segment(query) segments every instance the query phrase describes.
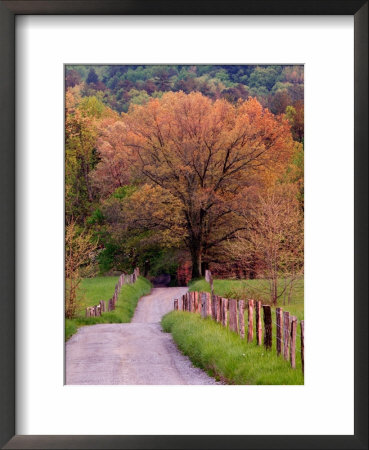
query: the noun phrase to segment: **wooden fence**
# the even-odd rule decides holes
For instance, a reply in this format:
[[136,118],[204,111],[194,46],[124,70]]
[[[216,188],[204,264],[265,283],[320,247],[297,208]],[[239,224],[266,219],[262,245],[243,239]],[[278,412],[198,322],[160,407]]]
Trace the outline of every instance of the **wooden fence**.
[[[272,338],[273,322],[276,326],[276,352],[290,362],[292,368],[296,369],[296,356],[297,318],[282,310],[282,308],[275,308],[276,322],[273,321],[271,305],[262,305],[261,301],[228,299],[206,292],[188,292],[180,298],[174,300],[174,310],[181,310],[201,314],[202,318],[210,317],[236,333],[243,339],[247,338],[248,343],[256,340],[257,345],[262,345],[262,339],[264,336],[263,343],[266,349],[272,350]],[[304,373],[304,320],[300,321],[301,356],[302,370]],[[254,321],[254,309],[255,311],[255,324]],[[247,330],[244,329],[246,324]]]
[[126,284],[131,284],[135,283],[139,275],[139,268],[135,268],[132,274],[123,274],[119,277],[118,282],[115,287],[114,293],[111,299],[109,299],[107,304],[105,300],[100,300],[99,305],[91,306],[86,308],[86,317],[92,317],[101,316],[103,312],[110,311],[115,309],[119,294],[123,285]]

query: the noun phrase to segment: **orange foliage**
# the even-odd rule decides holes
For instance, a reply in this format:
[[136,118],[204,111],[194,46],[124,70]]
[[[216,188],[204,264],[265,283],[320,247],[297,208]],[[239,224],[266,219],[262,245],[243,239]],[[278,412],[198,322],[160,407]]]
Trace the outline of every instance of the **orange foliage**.
[[[243,227],[239,220],[248,198],[255,188],[271,186],[284,170],[293,150],[293,142],[288,121],[283,117],[274,115],[253,98],[233,104],[221,99],[214,101],[197,92],[188,94],[168,92],[159,99],[153,99],[144,105],[132,105],[128,113],[122,115],[122,120],[115,125],[117,138],[113,147],[110,134],[99,147],[102,158],[101,170],[109,168],[109,152],[113,148],[117,154],[113,156],[118,162],[130,160],[136,177],[144,177],[146,183],[154,184],[171,194],[179,203],[178,208],[186,227],[186,243],[191,253],[194,277],[201,274],[201,261],[207,250],[232,236]],[[127,166],[116,164],[117,173],[125,171]],[[110,179],[114,178],[111,170]]]
[[99,127],[99,137],[97,141],[97,146],[101,159],[101,161],[92,175],[92,179],[95,185],[99,190],[101,195],[105,196],[111,193],[117,188],[128,184],[130,179],[130,165],[127,152],[124,143],[124,137],[126,132],[126,128],[123,122],[114,120],[110,118],[100,122]]

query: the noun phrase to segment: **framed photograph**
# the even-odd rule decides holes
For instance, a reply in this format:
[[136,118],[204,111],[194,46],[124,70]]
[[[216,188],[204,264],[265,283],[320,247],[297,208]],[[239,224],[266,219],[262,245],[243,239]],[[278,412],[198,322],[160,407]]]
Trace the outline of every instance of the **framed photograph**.
[[250,2],[173,4],[117,1],[47,1],[0,1],[1,184],[4,209],[1,224],[1,369],[0,444],[6,448],[368,448],[367,411],[368,130],[368,5],[365,1],[319,2]]

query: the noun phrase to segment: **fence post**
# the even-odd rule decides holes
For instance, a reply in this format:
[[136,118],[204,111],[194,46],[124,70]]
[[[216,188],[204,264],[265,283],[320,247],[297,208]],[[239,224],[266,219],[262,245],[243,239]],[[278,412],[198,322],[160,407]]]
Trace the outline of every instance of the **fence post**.
[[233,299],[230,299],[229,302],[229,319],[230,317],[229,324],[229,328],[233,331],[237,333],[238,333],[237,311],[237,300]]
[[254,304],[254,300],[250,299],[248,302],[248,342],[252,342],[253,340],[253,316]]
[[264,325],[264,344],[266,348],[267,349],[271,349],[272,345],[272,325],[271,306],[269,305],[263,305]]
[[289,332],[290,334],[289,322],[290,318],[289,317],[289,312],[283,312],[283,353],[284,359],[288,360],[289,356],[289,337],[290,339]]
[[202,318],[206,318],[207,316],[207,297],[205,292],[201,292],[201,316]]
[[290,351],[290,361],[292,368],[296,369],[296,361],[295,357],[296,349],[296,335],[297,319],[295,316],[291,316],[290,335],[291,340]]
[[216,310],[216,321],[219,322],[221,321],[221,307],[220,298],[219,296],[215,296]]
[[209,292],[205,292],[206,296],[206,317],[209,316],[211,317],[211,294],[210,296]]
[[244,312],[245,304],[244,300],[240,300],[238,303],[239,321],[239,333],[242,339],[246,338],[245,337],[245,331]]
[[213,294],[211,295],[212,309],[212,317],[214,321],[217,321],[217,296]]
[[222,325],[225,327],[227,327],[228,321],[228,299],[224,298],[222,298]]
[[300,320],[301,334],[301,355],[302,369],[303,375],[304,373],[304,320],[302,320],[301,322]]
[[197,291],[194,291],[194,312],[199,312],[199,308],[198,293]]
[[86,314],[85,312],[86,317],[90,317],[89,309],[87,306],[86,310]]
[[211,275],[211,274],[210,270],[206,269],[205,272],[205,281],[209,283],[210,283]]
[[174,302],[174,310],[178,310],[178,299],[175,299]]
[[276,308],[276,343],[277,355],[280,355],[282,350],[282,323],[283,312],[282,308],[277,307],[279,308]]
[[257,345],[261,345],[262,343],[262,330],[261,311],[261,301],[257,301],[256,304],[256,335]]

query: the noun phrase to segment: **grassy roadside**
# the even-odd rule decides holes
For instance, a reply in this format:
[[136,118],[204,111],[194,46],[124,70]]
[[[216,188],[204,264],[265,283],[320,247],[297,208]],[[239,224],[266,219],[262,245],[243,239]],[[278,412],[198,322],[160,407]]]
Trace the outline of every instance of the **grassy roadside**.
[[[243,299],[252,298],[256,300],[260,300],[266,303],[269,303],[269,295],[268,290],[269,286],[267,280],[258,279],[250,280],[226,280],[214,279],[214,294],[227,298]],[[279,298],[278,305],[295,316],[300,320],[304,320],[304,279],[296,280],[290,304],[283,304],[283,297]],[[203,279],[199,279],[189,283],[189,291],[210,292],[210,285]],[[278,288],[280,292],[283,287],[280,281]]]
[[194,365],[206,370],[210,375],[229,384],[270,385],[300,385],[304,383],[298,351],[296,357],[297,366],[295,370],[291,368],[289,363],[275,353],[275,340],[272,351],[266,351],[264,347],[258,346],[254,343],[248,343],[233,332],[210,319],[201,319],[200,315],[181,311],[173,311],[162,318],[162,326],[164,331],[172,333],[173,338],[180,350],[185,354],[189,356]]
[[118,277],[95,277],[97,278],[84,279],[81,284],[81,296],[80,301],[81,306],[77,313],[76,317],[72,319],[65,319],[65,340],[68,340],[77,330],[80,326],[89,325],[100,323],[128,323],[132,319],[139,299],[143,296],[148,294],[151,290],[151,285],[149,281],[143,277],[139,277],[136,283],[124,285],[122,288],[118,298],[115,310],[103,313],[102,316],[85,318],[85,307],[96,305],[101,300],[107,300],[112,297]]

